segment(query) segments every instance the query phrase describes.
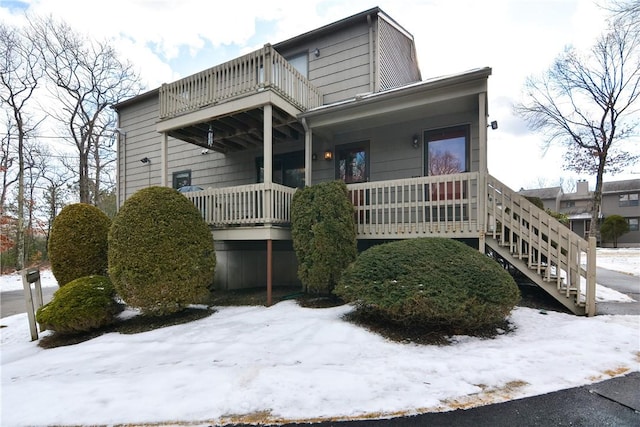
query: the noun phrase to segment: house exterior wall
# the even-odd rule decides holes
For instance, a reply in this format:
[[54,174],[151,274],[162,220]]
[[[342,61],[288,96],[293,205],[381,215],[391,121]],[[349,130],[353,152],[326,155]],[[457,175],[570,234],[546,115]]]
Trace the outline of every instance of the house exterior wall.
[[411,143],[413,135],[420,135],[427,130],[450,127],[465,124],[470,124],[470,171],[479,171],[479,151],[478,114],[477,110],[439,116],[427,117],[414,120],[375,127],[370,127],[337,134],[327,137],[314,138],[313,151],[319,153],[318,160],[312,163],[312,184],[336,179],[335,172],[335,153],[333,160],[328,162],[322,159],[321,153],[327,150],[335,151],[340,145],[363,141],[369,141],[369,181],[380,181],[424,176],[424,146],[422,142],[416,150]]
[[[620,215],[632,224],[637,224],[640,220],[640,207],[635,200],[640,197],[640,180],[629,180],[625,181],[613,181],[604,183],[600,212],[603,218],[613,215]],[[545,207],[568,215],[570,219],[570,227],[572,231],[584,238],[588,237],[592,199],[593,193],[588,190],[588,181],[578,181],[576,192],[563,194],[559,192],[558,202],[559,209],[554,209],[555,200],[550,198],[543,199]],[[619,238],[618,247],[640,247],[640,230],[632,230]],[[532,189],[519,192],[524,195],[539,195],[549,193],[549,189]],[[601,246],[613,246],[612,242],[600,241]],[[627,202],[621,204],[620,196],[625,194]]]
[[[215,245],[216,255],[216,268],[214,280],[214,288],[223,290],[262,287],[266,287],[266,243],[262,241],[216,241]],[[272,257],[273,267],[273,282],[275,286],[302,286],[297,276],[297,261],[291,241],[273,241],[273,253]]]
[[376,90],[383,90],[398,87],[409,83],[416,82],[421,80],[416,54],[414,42],[401,31],[389,20],[382,16],[379,17],[378,24],[378,74]]
[[[331,33],[320,36],[311,40],[302,40],[299,44],[289,45],[284,49],[279,49],[275,46],[279,53],[286,58],[306,52],[308,56],[308,79],[324,96],[323,104],[327,104],[352,97],[359,93],[369,92],[371,79],[370,64],[371,58],[369,28],[365,21],[361,23],[356,23],[349,27],[343,28]],[[319,57],[314,56],[315,48],[319,50]]]
[[[142,97],[133,105],[124,107],[119,111],[119,128],[125,129],[126,135],[120,135],[118,150],[118,198],[120,205],[130,196],[138,190],[153,185],[159,185],[161,172],[160,163],[160,135],[155,130],[155,126],[158,116],[158,96],[152,92],[148,96]],[[150,163],[144,164],[139,160],[145,157],[150,158]]]
[[[285,42],[284,46],[275,45],[276,51],[286,58],[306,53],[308,60],[308,80],[324,94],[324,105],[351,98],[359,94],[388,89],[419,81],[420,75],[413,38],[396,27],[391,20],[383,15],[373,14],[370,22],[363,18],[346,26],[320,34],[315,38],[304,37],[298,42]],[[320,56],[313,54],[317,48]]]
[[[636,221],[640,220],[640,206],[636,205],[626,206],[620,206],[620,196],[633,194],[640,195],[640,187],[636,190],[632,190],[608,193],[603,193],[601,208],[601,212],[605,218],[612,215],[620,215],[629,221],[631,219]],[[618,239],[618,247],[636,247],[640,246],[640,230],[633,230],[625,234]],[[612,246],[611,242],[603,242],[607,246]]]

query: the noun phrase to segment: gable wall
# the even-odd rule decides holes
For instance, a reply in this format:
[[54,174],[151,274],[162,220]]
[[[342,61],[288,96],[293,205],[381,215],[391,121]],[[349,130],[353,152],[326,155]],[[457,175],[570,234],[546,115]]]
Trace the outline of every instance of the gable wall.
[[400,31],[391,23],[383,17],[378,20],[379,35],[378,33],[379,47],[379,67],[378,90],[383,90],[398,87],[407,84],[416,82],[421,80],[416,54],[415,47],[413,40]]

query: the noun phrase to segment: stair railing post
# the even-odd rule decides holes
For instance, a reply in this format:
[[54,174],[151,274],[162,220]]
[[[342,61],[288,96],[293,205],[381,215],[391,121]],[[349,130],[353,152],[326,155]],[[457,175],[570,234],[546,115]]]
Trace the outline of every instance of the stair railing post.
[[596,238],[592,236],[588,238],[587,266],[586,289],[586,305],[585,307],[587,316],[592,316],[596,315],[596,305],[595,301],[596,287]]

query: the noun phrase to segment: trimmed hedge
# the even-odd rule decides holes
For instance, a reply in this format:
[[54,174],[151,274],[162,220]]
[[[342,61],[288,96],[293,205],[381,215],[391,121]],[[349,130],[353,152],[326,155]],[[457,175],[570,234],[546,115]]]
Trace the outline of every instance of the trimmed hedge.
[[59,285],[62,286],[78,278],[93,275],[106,275],[108,263],[108,234],[111,222],[108,216],[95,206],[82,203],[76,203],[64,207],[53,222],[48,244],[48,254],[51,265],[51,270]]
[[213,282],[216,261],[213,238],[210,231],[194,204],[176,190],[164,187],[149,187],[139,191],[127,199],[114,219],[109,235],[109,274],[118,293],[128,305],[140,308],[145,314],[161,316],[181,311],[190,304],[202,302],[209,294],[209,287]]
[[56,291],[52,300],[47,304],[39,308],[36,314],[36,319],[43,328],[65,334],[81,333],[106,326],[114,323],[116,314],[120,312],[122,308],[115,300],[116,294],[115,289],[108,277],[102,276],[87,276],[72,281]]
[[396,324],[407,326],[418,324],[424,326],[442,327],[463,333],[472,332],[503,321],[520,299],[519,290],[512,277],[497,263],[473,248],[452,239],[440,238],[420,238],[382,244],[372,247],[361,253],[356,261],[347,268],[334,292],[343,299],[356,305],[357,309]]
[[330,295],[344,269],[357,257],[357,245],[354,218],[354,209],[348,198],[346,184],[340,180],[318,184],[298,190],[294,195],[291,209],[293,245],[298,262],[298,275],[307,292]]

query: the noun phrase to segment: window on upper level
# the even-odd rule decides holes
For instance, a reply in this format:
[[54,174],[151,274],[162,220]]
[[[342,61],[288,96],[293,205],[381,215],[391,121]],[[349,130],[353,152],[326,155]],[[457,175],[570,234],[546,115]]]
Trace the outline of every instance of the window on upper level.
[[575,207],[575,201],[563,201],[561,207],[564,208],[568,208]]
[[626,194],[623,194],[619,195],[619,207],[628,207],[639,206],[639,197],[640,193],[630,193]]
[[308,54],[305,50],[305,52],[290,56],[285,58],[291,65],[305,77],[308,77]]
[[469,127],[468,125],[454,127],[427,131],[424,134],[425,174],[429,176],[469,172]]

